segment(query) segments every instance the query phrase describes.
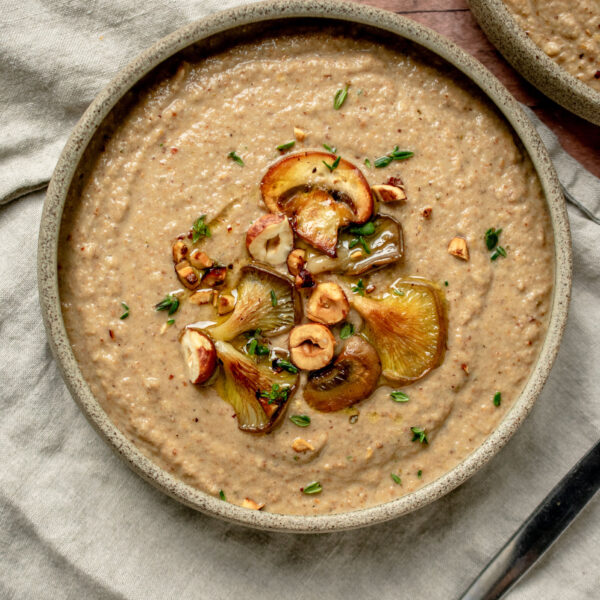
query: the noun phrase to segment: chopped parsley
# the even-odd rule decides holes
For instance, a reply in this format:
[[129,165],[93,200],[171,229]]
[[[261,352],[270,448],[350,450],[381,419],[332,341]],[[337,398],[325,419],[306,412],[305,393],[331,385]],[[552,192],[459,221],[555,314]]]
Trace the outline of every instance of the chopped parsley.
[[327,161],[322,161],[324,165],[328,168],[330,172],[333,172],[338,166],[340,162],[341,158],[341,156],[337,156],[336,158],[331,165],[326,162]]
[[348,248],[351,249],[360,244],[364,250],[366,254],[371,254],[371,250],[369,245],[367,241],[365,240],[363,236],[358,236],[358,237],[350,241]]
[[270,352],[268,346],[260,344],[259,340],[255,337],[251,337],[246,345],[246,350],[249,355],[254,356],[267,356]]
[[362,279],[359,279],[357,283],[357,284],[352,286],[351,289],[352,292],[361,295],[359,296],[364,296],[365,294],[365,288],[366,290],[364,283]]
[[292,140],[285,143],[283,143],[277,146],[276,149],[280,151],[285,151],[292,148],[295,144],[295,140]]
[[485,232],[484,237],[484,241],[488,250],[493,252],[490,257],[490,260],[493,261],[497,260],[501,256],[506,258],[507,254],[506,250],[501,246],[498,245],[499,241],[499,237],[502,232],[502,229],[498,229],[490,228]]
[[272,306],[275,307],[277,306],[278,302],[276,294],[274,290],[271,290],[270,293],[270,297]]
[[244,167],[244,162],[240,156],[235,152],[237,151],[232,151],[226,156],[231,159],[239,165]]
[[323,147],[329,152],[335,154],[337,150],[337,148],[335,147],[333,147],[325,143],[324,142]]
[[166,322],[168,326],[169,324],[169,326],[174,324],[175,323],[175,319],[170,319]]
[[323,488],[319,481],[314,481],[309,484],[300,490],[305,494],[316,494],[321,492]]
[[428,441],[426,433],[424,429],[423,428],[415,427],[411,427],[411,431],[413,435],[412,441],[418,441],[423,444],[428,444]]
[[348,94],[349,84],[346,84],[345,88],[337,90],[337,91],[334,97],[334,101],[333,106],[335,110],[339,110],[345,102]]
[[444,281],[444,284],[447,288],[449,284],[448,281]]
[[501,394],[500,392],[496,392],[493,398],[493,402],[494,406],[499,407],[501,404]]
[[401,478],[396,474],[395,473],[391,473],[390,475],[392,480],[396,483],[396,484],[401,485]]
[[422,470],[418,470],[417,475],[418,478],[421,478],[422,476]]
[[365,158],[364,163],[367,168],[371,168],[371,161],[367,158]]
[[224,492],[223,490],[219,490],[219,496],[220,500],[225,501],[226,501],[226,497]]
[[340,333],[340,338],[342,339],[346,339],[350,337],[354,334],[354,325],[351,323],[346,322],[342,327]]
[[311,421],[310,417],[307,415],[293,415],[289,417],[292,422],[296,425],[300,427],[307,427],[310,425]]
[[202,237],[211,237],[211,233],[209,228],[205,221],[206,215],[201,215],[194,223],[192,227],[192,232],[193,236],[192,238],[192,242],[195,243]]
[[405,403],[409,401],[409,396],[405,393],[399,390],[395,390],[390,393],[391,398],[396,402],[403,403]]
[[495,261],[499,256],[506,258],[507,254],[505,249],[501,246],[497,246],[494,253],[490,256],[491,261]]
[[279,369],[284,370],[293,374],[298,374],[298,368],[289,361],[284,359],[279,358],[275,358],[272,362],[272,367],[275,369]]
[[396,145],[393,150],[389,153],[374,160],[374,164],[376,168],[381,168],[386,167],[394,161],[401,160],[405,160],[415,155],[412,151],[399,150],[399,147]]
[[271,404],[281,402],[285,402],[288,398],[290,390],[288,386],[281,388],[279,384],[272,384],[271,391],[261,391],[257,392],[258,397],[266,398],[268,400],[268,404]]
[[368,221],[362,225],[351,226],[348,230],[349,232],[357,236],[357,237],[350,241],[349,246],[349,250],[360,244],[364,250],[366,254],[371,254],[371,250],[369,244],[364,238],[364,236],[369,236],[375,234],[375,226],[372,221]]
[[126,319],[129,315],[129,307],[125,302],[121,302],[122,307],[123,307],[125,312],[119,317],[122,320]]
[[170,316],[174,314],[178,310],[180,303],[178,298],[172,294],[168,294],[162,301],[155,305],[155,311],[168,311],[168,315]]

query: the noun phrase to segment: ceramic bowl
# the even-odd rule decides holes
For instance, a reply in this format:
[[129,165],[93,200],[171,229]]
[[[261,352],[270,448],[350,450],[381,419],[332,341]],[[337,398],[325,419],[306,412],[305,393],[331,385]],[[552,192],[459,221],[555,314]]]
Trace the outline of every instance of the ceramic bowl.
[[595,124],[600,126],[600,93],[581,81],[561,67],[533,42],[513,17],[501,0],[467,0],[471,11],[478,23],[491,41],[518,72],[543,93],[554,101],[575,114]]
[[[253,4],[219,13],[185,27],[159,41],[122,70],[91,104],[73,131],[60,158],[49,186],[43,212],[39,240],[38,267],[39,287],[43,316],[50,344],[71,393],[94,428],[131,468],[153,485],[182,503],[208,514],[248,526],[279,531],[320,532],[354,528],[384,521],[420,508],[452,490],[474,473],[502,448],[530,411],[544,384],[556,355],[566,321],[571,279],[571,248],[567,214],[557,178],[549,157],[533,126],[509,93],[481,64],[443,37],[415,22],[389,12],[357,4],[332,0],[277,0],[269,2]],[[249,510],[221,501],[174,478],[142,454],[112,423],[92,394],[79,369],[66,334],[60,307],[57,273],[57,250],[61,220],[66,197],[84,152],[103,120],[134,84],[167,58],[194,43],[220,36],[234,36],[239,27],[259,28],[266,21],[300,19],[318,19],[359,24],[384,31],[416,43],[438,55],[467,75],[483,91],[505,116],[529,154],[537,172],[546,197],[554,230],[556,267],[551,316],[547,335],[538,359],[522,392],[501,423],[482,445],[451,471],[421,489],[395,500],[369,508],[324,516],[294,516]]]

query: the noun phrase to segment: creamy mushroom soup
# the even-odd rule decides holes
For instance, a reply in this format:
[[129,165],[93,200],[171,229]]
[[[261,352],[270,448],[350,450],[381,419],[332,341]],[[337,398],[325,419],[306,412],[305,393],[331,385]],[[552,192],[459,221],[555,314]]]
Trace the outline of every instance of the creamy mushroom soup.
[[535,44],[541,48],[547,55],[569,73],[594,89],[600,92],[600,2],[596,0],[503,0],[506,6],[520,25]]
[[324,514],[363,508],[393,500],[437,479],[475,450],[498,425],[522,390],[542,345],[548,321],[553,279],[553,235],[545,202],[534,167],[502,117],[461,75],[422,49],[328,30],[308,30],[242,42],[203,58],[183,59],[134,91],[125,107],[114,113],[96,138],[67,206],[61,231],[59,269],[62,308],[68,334],[85,379],[111,420],[149,458],[180,480],[230,503],[285,514]]

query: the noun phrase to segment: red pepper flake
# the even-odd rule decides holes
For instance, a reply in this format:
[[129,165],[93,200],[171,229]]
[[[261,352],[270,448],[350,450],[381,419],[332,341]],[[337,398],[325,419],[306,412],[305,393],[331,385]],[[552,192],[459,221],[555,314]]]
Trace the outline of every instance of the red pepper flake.
[[594,78],[596,79],[600,79],[600,70],[597,70],[595,74],[594,73]]
[[114,333],[112,329],[109,329],[109,334],[112,340],[113,339],[114,341],[115,337]]
[[233,226],[229,225],[227,227],[227,231],[230,232],[231,232],[233,228],[231,227]]
[[172,380],[174,377],[174,375],[172,374],[169,375],[169,380]]
[[465,372],[466,375],[469,375],[469,371],[468,366],[466,363],[462,363],[461,365],[461,369]]
[[174,147],[172,149],[171,147],[171,152],[172,154],[176,154],[178,151],[178,149]]
[[86,250],[85,249],[85,247],[83,246],[79,249],[82,251]]
[[199,420],[196,416],[196,418],[194,418],[194,422],[199,422]]

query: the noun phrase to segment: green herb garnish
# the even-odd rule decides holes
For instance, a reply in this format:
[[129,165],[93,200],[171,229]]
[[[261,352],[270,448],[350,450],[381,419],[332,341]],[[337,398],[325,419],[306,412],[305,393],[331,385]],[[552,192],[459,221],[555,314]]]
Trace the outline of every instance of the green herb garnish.
[[404,296],[405,294],[406,293],[402,290],[395,289],[392,290],[395,295],[400,296]]
[[226,497],[224,492],[223,490],[219,490],[219,496],[220,500],[225,501],[226,501]]
[[310,417],[307,415],[293,415],[289,417],[292,422],[296,425],[300,427],[306,427],[310,425],[311,421]]
[[322,487],[320,483],[321,482],[315,481],[309,484],[303,488],[302,487],[302,492],[306,494],[314,494],[319,493],[322,491]]
[[414,156],[414,152],[410,151],[401,151],[398,146],[395,146],[393,150],[388,154],[375,159],[374,164],[376,168],[382,168],[388,166],[392,161],[403,160]]
[[401,478],[397,475],[393,473],[390,474],[390,475],[392,479],[396,484],[401,485]]
[[350,337],[354,334],[354,325],[351,323],[346,322],[342,327],[340,333],[340,338],[342,339],[346,339]]
[[170,319],[166,322],[168,326],[169,324],[169,326],[174,324],[175,323],[175,319]]
[[232,151],[226,156],[241,166],[244,166],[244,162],[240,156],[235,152],[237,151]]
[[335,147],[333,147],[325,143],[324,142],[323,146],[326,150],[333,154],[335,154],[337,150],[337,148]]
[[178,310],[180,302],[178,298],[172,294],[168,294],[162,301],[155,305],[155,311],[168,311],[169,316],[174,314]]
[[342,106],[346,100],[348,94],[349,84],[346,84],[345,88],[337,90],[334,98],[334,102],[333,106],[335,110],[339,110]]
[[497,246],[494,253],[490,256],[491,261],[495,261],[499,256],[502,256],[506,258],[507,254],[505,249],[501,246]]
[[298,368],[289,361],[281,358],[275,358],[272,363],[273,368],[278,368],[289,372],[293,374],[298,374]]
[[330,172],[333,172],[338,166],[340,162],[341,158],[341,156],[337,156],[333,163],[331,165],[326,162],[327,161],[322,161],[324,165],[328,168]]
[[417,477],[421,478],[422,474],[422,470],[418,470],[417,475]]
[[270,391],[262,391],[258,392],[258,397],[262,397],[268,399],[268,405],[279,401],[285,402],[289,395],[290,389],[288,385],[282,388],[277,384],[272,384],[272,387]]
[[247,342],[246,346],[246,350],[249,355],[253,356],[255,355],[260,356],[264,356],[270,353],[268,346],[260,344],[257,338],[253,337]]
[[491,228],[486,231],[484,235],[484,240],[487,248],[490,252],[495,248],[498,243],[499,239],[502,229],[495,230],[494,228]]
[[351,249],[360,244],[364,250],[366,254],[371,254],[371,250],[369,245],[367,241],[365,240],[363,236],[358,236],[358,237],[350,241],[348,248]]
[[195,243],[202,237],[211,237],[211,233],[209,228],[205,221],[206,215],[201,215],[194,223],[192,227],[192,234],[193,232],[192,242]]
[[373,221],[369,221],[361,225],[357,225],[350,227],[348,231],[353,234],[367,236],[371,235],[375,233],[375,226]]
[[365,158],[364,163],[367,168],[371,168],[371,161],[367,158]]
[[126,319],[129,315],[129,309],[128,305],[125,302],[121,302],[123,309],[124,307],[125,312],[119,317],[121,320]]
[[501,404],[501,394],[500,392],[496,392],[493,398],[493,402],[494,406],[499,407]]
[[448,285],[448,281],[444,281],[444,284],[447,288],[449,284]]
[[396,402],[403,403],[408,402],[409,400],[409,396],[405,393],[399,390],[395,390],[390,393],[391,398]]
[[362,279],[359,279],[356,285],[355,285],[351,287],[351,291],[360,295],[360,296],[364,296],[365,294],[365,287]]
[[270,297],[272,306],[275,307],[277,306],[278,302],[276,294],[274,290],[271,290],[270,293]]
[[424,429],[417,427],[411,427],[411,431],[413,435],[412,441],[418,441],[423,444],[428,444],[428,441],[426,433]]
[[295,144],[295,140],[292,140],[285,143],[281,144],[276,147],[276,149],[280,151],[284,151],[289,149],[293,147]]

